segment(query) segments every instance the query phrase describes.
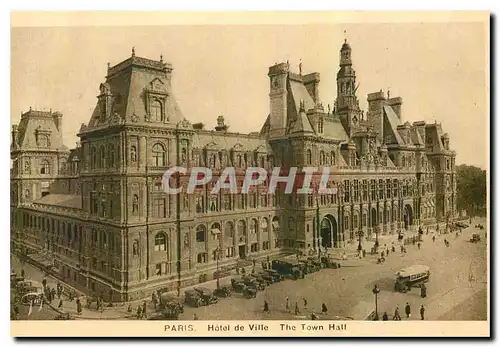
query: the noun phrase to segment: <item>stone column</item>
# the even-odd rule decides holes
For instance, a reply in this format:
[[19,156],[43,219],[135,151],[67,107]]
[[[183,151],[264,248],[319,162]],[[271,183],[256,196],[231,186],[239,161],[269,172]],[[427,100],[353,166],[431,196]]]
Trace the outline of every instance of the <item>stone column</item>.
[[147,141],[145,136],[141,136],[139,140],[139,147],[138,151],[139,153],[139,165],[140,169],[143,169],[148,163],[148,158]]

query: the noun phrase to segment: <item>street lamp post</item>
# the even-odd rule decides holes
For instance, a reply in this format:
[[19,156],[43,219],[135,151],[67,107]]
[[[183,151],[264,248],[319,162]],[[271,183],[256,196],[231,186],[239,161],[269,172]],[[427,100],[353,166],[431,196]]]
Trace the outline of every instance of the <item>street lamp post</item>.
[[321,256],[321,244],[320,225],[320,212],[318,200],[318,196],[316,194],[316,232],[318,239],[318,258],[322,257]]
[[373,227],[375,228],[376,239],[375,244],[375,248],[378,249],[379,243],[378,237],[379,231],[379,227],[377,226]]
[[361,251],[362,249],[362,238],[364,234],[362,230],[358,230],[357,234],[358,236],[358,251]]
[[378,295],[380,292],[380,290],[376,284],[372,290],[372,291],[375,296],[375,316],[374,320],[379,320],[378,309]]
[[220,288],[220,284],[219,277],[220,279],[219,261],[221,251],[220,247],[217,247],[216,252],[216,264],[217,268],[216,285],[218,290]]

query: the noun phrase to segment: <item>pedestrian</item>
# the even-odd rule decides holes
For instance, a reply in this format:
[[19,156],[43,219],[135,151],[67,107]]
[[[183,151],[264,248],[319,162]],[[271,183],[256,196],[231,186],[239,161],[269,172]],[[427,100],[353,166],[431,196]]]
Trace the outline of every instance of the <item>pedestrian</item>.
[[256,261],[254,258],[253,260],[253,265],[254,269],[256,265]]
[[404,247],[402,244],[400,247],[401,253],[404,253]]
[[142,304],[142,314],[145,319],[147,319],[147,313],[146,315],[147,309],[147,305],[145,299]]
[[364,248],[362,251],[363,258],[367,257],[366,256],[366,251]]
[[386,256],[390,255],[389,254],[389,249],[386,249]]
[[435,242],[435,236],[434,234],[432,238],[433,242]]
[[154,291],[152,294],[152,301],[155,311],[156,309],[157,303],[157,299],[156,294]]
[[267,301],[264,301],[264,308],[263,312],[265,313],[269,313],[269,306]]
[[63,299],[61,298],[60,297],[58,307],[59,309],[62,308],[63,304]]
[[424,320],[425,309],[423,305],[421,305],[420,312],[421,320]]
[[397,306],[395,310],[393,320],[401,320],[401,318],[399,314],[399,307]]
[[408,302],[407,302],[405,307],[405,311],[406,317],[407,319],[411,317],[411,308]]
[[327,308],[325,303],[322,303],[322,314],[327,314],[328,309]]
[[140,304],[137,309],[137,319],[141,319],[142,317],[142,312]]
[[77,310],[77,314],[81,315],[82,311],[82,305],[79,298],[77,298],[76,301]]
[[417,245],[418,249],[422,248],[421,247],[420,241]]
[[423,283],[421,286],[421,297],[424,298],[426,297],[426,287]]
[[25,276],[25,271],[23,268],[21,271],[21,277],[24,278]]
[[194,313],[193,318],[193,320],[198,320],[199,319],[196,313]]
[[42,281],[42,284],[44,288],[46,287],[47,283],[46,277],[44,277]]
[[303,299],[304,309],[307,310],[307,305],[308,303],[306,299],[304,297]]
[[395,247],[393,244],[392,247],[391,251],[394,253],[395,253]]
[[130,303],[127,308],[127,312],[130,313],[132,312],[132,307]]
[[382,319],[384,321],[388,321],[388,317],[387,312],[384,312]]
[[289,298],[287,296],[286,299],[286,305],[285,310],[286,308],[286,312],[290,312],[289,302]]
[[295,315],[299,315],[300,313],[299,307],[297,302],[296,301],[295,308]]
[[311,314],[311,320],[318,320],[319,317],[313,312]]

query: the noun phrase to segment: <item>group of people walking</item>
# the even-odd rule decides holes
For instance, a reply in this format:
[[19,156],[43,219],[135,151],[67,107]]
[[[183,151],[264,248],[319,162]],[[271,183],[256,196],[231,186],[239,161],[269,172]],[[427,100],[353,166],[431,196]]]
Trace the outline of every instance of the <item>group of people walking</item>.
[[[291,310],[290,301],[288,297],[286,297],[285,300],[285,313],[289,313],[293,312]],[[301,311],[298,302],[295,302],[294,310],[294,314],[297,316],[300,315]],[[269,303],[266,301],[264,301],[264,308],[263,312],[266,313],[270,313]],[[326,304],[322,302],[321,309],[321,313],[323,314],[327,314],[328,310]],[[308,302],[306,298],[302,299],[303,306],[303,310],[307,312],[308,306]],[[314,312],[310,315],[313,320],[318,319],[318,318]]]
[[[397,305],[392,319],[392,320],[399,321],[403,320],[402,319],[399,312],[399,308]],[[405,311],[406,319],[410,319],[411,315],[411,307],[409,303],[407,302],[405,306]],[[425,308],[423,304],[422,304],[419,309],[420,317],[421,320],[425,320]],[[382,319],[384,321],[388,321],[389,319],[387,312],[384,312]]]

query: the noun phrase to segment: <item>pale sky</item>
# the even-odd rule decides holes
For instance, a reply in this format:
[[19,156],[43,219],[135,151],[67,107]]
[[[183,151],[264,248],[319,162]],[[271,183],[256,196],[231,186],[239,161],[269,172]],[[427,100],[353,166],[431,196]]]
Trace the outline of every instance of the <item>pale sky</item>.
[[74,27],[12,28],[12,89],[11,108],[12,122],[19,123],[20,113],[32,108],[57,110],[63,113],[64,142],[70,148],[74,147],[80,123],[87,123],[96,104],[99,84],[104,81],[108,62],[114,65],[130,57],[132,45],[138,56],[159,60],[161,56],[173,64],[173,92],[185,117],[192,122],[204,122],[208,128],[214,128],[218,115],[224,115],[231,131],[244,132],[259,131],[269,112],[268,67],[277,62],[290,61],[292,70],[298,71],[299,59],[303,64],[303,73],[317,72],[321,74],[320,97],[325,107],[334,102],[340,49],[346,35],[352,49],[353,66],[360,86],[357,93],[362,108],[366,110],[366,93],[390,89],[391,96],[401,96],[403,100],[402,122],[421,120],[442,122],[443,130],[451,135],[450,146],[457,151],[457,164],[467,163],[487,169],[489,140],[487,41],[484,23],[400,23],[395,24],[289,25],[109,27]]

